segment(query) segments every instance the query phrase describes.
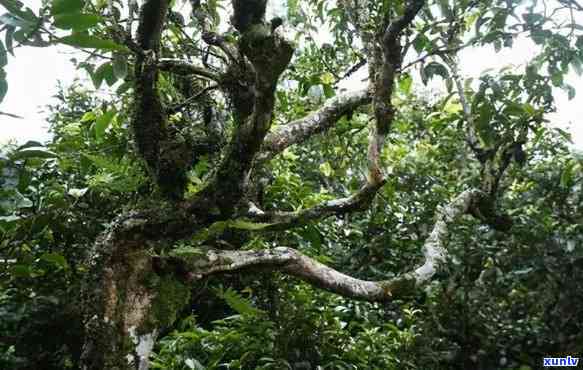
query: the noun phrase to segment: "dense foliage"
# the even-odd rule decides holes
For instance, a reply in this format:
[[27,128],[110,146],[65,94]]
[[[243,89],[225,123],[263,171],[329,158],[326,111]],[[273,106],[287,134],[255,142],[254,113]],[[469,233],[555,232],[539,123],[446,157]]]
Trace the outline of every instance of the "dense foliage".
[[[396,113],[381,156],[386,180],[369,206],[356,212],[305,220],[275,230],[270,223],[238,218],[216,221],[172,242],[172,247],[153,247],[151,252],[160,258],[196,254],[208,247],[256,251],[287,245],[347,275],[373,281],[388,280],[414,268],[424,258],[423,246],[434,225],[436,211],[462,191],[481,185],[488,161],[480,158],[508,147],[512,156],[498,177],[496,205],[508,217],[503,228],[468,215],[454,223],[447,241],[448,260],[429,283],[388,302],[365,303],[318,289],[276,269],[252,269],[195,279],[188,288],[188,304],[181,305],[182,285],[162,274],[150,277],[147,286],[164,286],[162,316],[167,320],[156,343],[150,368],[164,369],[538,369],[545,354],[583,354],[583,155],[570,147],[569,135],[545,119],[554,109],[553,92],[561,87],[574,97],[575,89],[563,81],[569,69],[580,71],[583,60],[583,35],[572,14],[583,10],[575,1],[554,1],[552,9],[525,1],[430,1],[404,38],[413,55],[405,59],[391,96]],[[217,153],[240,123],[230,113],[238,98],[221,96],[212,81],[162,73],[159,86],[168,117],[171,151],[187,145],[193,151],[185,173],[170,173],[173,183],[161,182],[135,144],[133,68],[130,48],[112,31],[122,22],[125,2],[66,0],[49,2],[36,13],[14,0],[0,0],[8,12],[0,18],[6,38],[0,45],[0,68],[16,43],[37,46],[52,43],[67,44],[89,51],[75,62],[92,80],[59,88],[58,103],[50,108],[51,141],[4,146],[0,160],[0,369],[79,369],[85,334],[85,285],[92,275],[92,245],[110,230],[117,215],[158,205],[164,210],[174,201],[199,195],[225,156]],[[371,24],[357,25],[342,1],[289,1],[283,19],[293,27],[297,46],[291,66],[281,75],[274,111],[274,129],[301,118],[341,92],[338,86],[366,64],[358,29],[373,27],[386,12],[399,15],[405,2],[366,2]],[[368,126],[376,114],[364,104],[345,111],[325,133],[283,151],[256,171],[262,173],[254,188],[256,204],[264,210],[303,210],[358,192],[367,177]],[[200,1],[191,17],[177,0],[168,20],[161,53],[168,57],[186,55],[216,73],[223,65],[220,46],[203,46],[202,22],[228,39],[241,37],[231,26],[225,32],[227,1]],[[509,47],[519,34],[527,34],[541,49],[529,66],[488,72],[477,81],[461,81],[454,52],[467,47]],[[443,93],[434,95],[422,86],[434,77],[443,84]],[[224,125],[209,129],[208,114]],[[326,43],[317,42],[322,27],[327,30]],[[0,73],[0,100],[7,91]],[[105,81],[111,94],[97,93]],[[469,124],[474,124],[474,137],[467,138]]]

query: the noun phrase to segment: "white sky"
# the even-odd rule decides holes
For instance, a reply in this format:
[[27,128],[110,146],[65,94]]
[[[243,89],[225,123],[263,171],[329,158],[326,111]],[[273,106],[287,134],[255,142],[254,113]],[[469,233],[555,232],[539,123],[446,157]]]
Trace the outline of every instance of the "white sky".
[[[9,140],[21,142],[28,140],[43,141],[49,139],[45,119],[45,114],[40,111],[49,103],[54,102],[53,95],[57,92],[56,85],[58,79],[69,85],[75,77],[87,78],[84,72],[76,71],[70,61],[72,49],[64,47],[35,48],[27,47],[15,49],[16,58],[10,57],[7,70],[9,90],[4,100],[0,105],[0,111],[19,115],[25,119],[14,119],[0,114],[0,144]],[[462,75],[477,78],[483,70],[490,68],[498,69],[510,64],[522,65],[532,58],[535,52],[534,45],[529,39],[517,39],[512,49],[503,49],[498,54],[491,48],[478,48],[465,50],[461,56]],[[575,148],[583,149],[583,125],[580,121],[583,116],[583,78],[571,72],[565,80],[577,90],[578,94],[573,100],[569,101],[565,93],[557,89],[555,95],[558,112],[547,117],[554,124],[572,133]],[[38,8],[41,0],[23,0],[25,4],[33,9]]]

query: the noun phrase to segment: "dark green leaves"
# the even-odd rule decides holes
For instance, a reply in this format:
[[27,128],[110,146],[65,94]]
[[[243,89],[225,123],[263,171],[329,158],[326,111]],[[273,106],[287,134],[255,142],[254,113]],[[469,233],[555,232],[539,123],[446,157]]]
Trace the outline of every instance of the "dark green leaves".
[[17,27],[29,27],[33,25],[33,22],[30,21],[14,15],[15,14],[7,13],[0,16],[0,23],[4,24],[8,26]]
[[429,80],[436,76],[441,76],[445,80],[447,80],[449,76],[449,73],[447,69],[444,65],[437,62],[429,62],[422,70],[421,77],[424,84],[427,84]]
[[7,51],[2,42],[0,40],[0,68],[1,68],[7,65]]
[[6,74],[1,68],[0,71],[0,101],[1,103],[6,94],[8,89],[8,85],[6,79]]
[[113,72],[114,76],[118,79],[123,79],[127,76],[128,68],[127,60],[128,60],[126,55],[122,53],[116,53],[115,55],[114,53],[113,64]]
[[95,88],[99,88],[104,80],[105,80],[108,86],[112,86],[117,80],[117,76],[115,72],[114,67],[110,61],[101,65],[93,72],[89,71]]
[[124,47],[110,40],[102,39],[97,37],[79,33],[64,37],[60,39],[61,43],[76,47],[85,48],[98,49],[112,51],[121,51],[126,49]]

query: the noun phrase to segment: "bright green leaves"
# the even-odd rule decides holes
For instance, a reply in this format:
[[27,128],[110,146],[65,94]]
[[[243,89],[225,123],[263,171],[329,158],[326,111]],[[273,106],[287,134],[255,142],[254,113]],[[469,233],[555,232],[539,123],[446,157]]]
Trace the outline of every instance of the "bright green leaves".
[[81,0],[53,0],[51,9],[51,13],[54,18],[54,26],[61,29],[71,29],[75,31],[83,31],[95,26],[101,22],[102,18],[95,14],[90,14],[82,13],[84,6],[84,2]]
[[95,136],[95,138],[98,142],[104,139],[105,132],[112,122],[116,115],[118,110],[114,107],[104,112],[92,111],[86,112],[81,119],[81,123],[89,122],[93,122],[92,126],[92,130]]
[[334,174],[334,170],[329,162],[324,162],[319,166],[320,170],[326,177],[330,177]]
[[229,306],[238,313],[242,315],[247,315],[256,316],[263,312],[262,311],[254,307],[251,301],[245,298],[237,292],[230,288],[225,289],[220,288],[215,291],[218,296],[226,301]]
[[116,114],[115,108],[107,111],[100,116],[95,120],[94,128],[95,134],[97,140],[102,140],[104,136],[105,131],[112,121],[112,120]]
[[61,43],[75,47],[83,48],[98,49],[112,51],[126,50],[124,49],[126,48],[112,41],[89,35],[85,34],[77,33],[69,36],[64,37],[60,39]]
[[64,14],[70,14],[79,13],[83,9],[84,5],[84,0],[52,0],[51,12],[53,15]]
[[410,74],[406,73],[403,73],[399,78],[398,85],[399,89],[404,95],[408,95],[411,93],[412,89],[413,79]]
[[99,49],[107,51],[124,50],[124,47],[110,40],[86,33],[87,30],[92,29],[100,25],[104,20],[100,15],[91,13],[84,12],[85,4],[84,0],[53,0],[50,14],[54,17],[53,26],[59,29],[68,30],[72,30],[71,34],[59,39],[60,43],[79,48]]
[[59,14],[54,17],[55,21],[54,23],[55,27],[63,29],[72,29],[78,31],[85,30],[94,26],[98,24],[102,19],[101,17],[96,15],[90,14]]

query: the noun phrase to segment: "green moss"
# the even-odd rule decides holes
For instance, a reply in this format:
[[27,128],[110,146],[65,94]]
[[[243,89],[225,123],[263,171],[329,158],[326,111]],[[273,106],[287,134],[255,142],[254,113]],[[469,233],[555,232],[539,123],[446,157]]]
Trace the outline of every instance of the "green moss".
[[190,301],[191,291],[189,287],[170,275],[159,276],[156,289],[158,293],[152,304],[149,322],[145,323],[146,327],[142,328],[141,332],[149,332],[148,327],[162,328],[167,327],[174,323],[177,318],[177,313]]

